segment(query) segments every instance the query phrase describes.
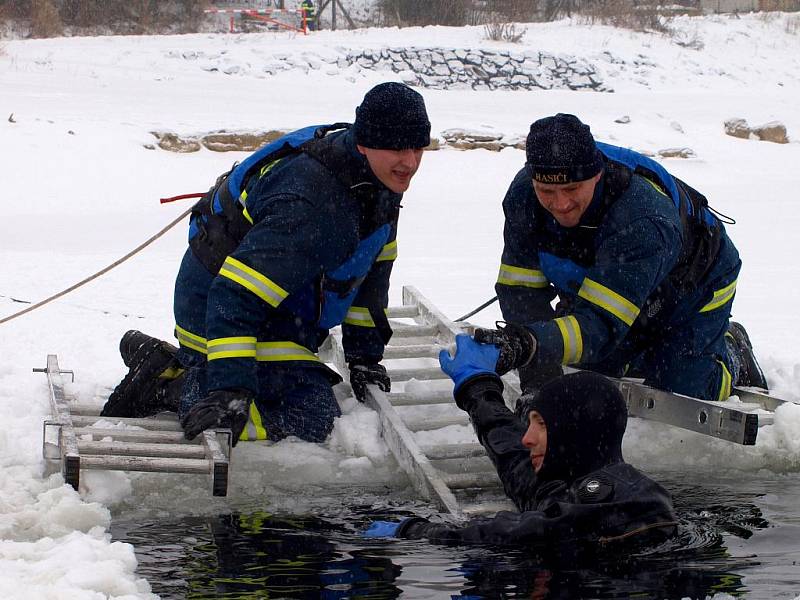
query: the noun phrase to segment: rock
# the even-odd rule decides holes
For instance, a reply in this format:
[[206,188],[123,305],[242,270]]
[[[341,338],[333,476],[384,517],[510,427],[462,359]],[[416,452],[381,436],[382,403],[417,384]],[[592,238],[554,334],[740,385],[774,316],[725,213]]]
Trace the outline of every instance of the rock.
[[199,151],[202,147],[199,141],[193,138],[188,138],[184,139],[173,133],[153,133],[158,140],[158,146],[162,149],[168,151],[180,153],[189,153]]
[[782,144],[788,143],[786,127],[781,122],[773,121],[751,129],[752,132],[759,140]]
[[696,156],[696,153],[691,149],[687,147],[683,147],[677,148],[668,148],[657,151],[659,156],[665,158],[692,158]]
[[628,124],[631,122],[631,118],[627,115],[624,115],[614,120],[615,123],[622,124]]
[[251,152],[287,133],[287,131],[275,130],[253,133],[245,132],[226,132],[222,131],[209,134],[203,137],[202,142],[204,146],[210,150],[218,152],[235,151],[246,151]]
[[441,147],[441,141],[437,138],[432,136],[430,144],[426,147],[423,149],[426,151],[435,151],[440,149]]
[[745,119],[739,118],[733,118],[725,121],[724,124],[725,134],[738,138],[749,139],[751,130]]
[[449,143],[456,141],[465,140],[476,142],[493,142],[503,139],[503,134],[485,130],[468,130],[460,128],[452,128],[441,132],[442,137]]

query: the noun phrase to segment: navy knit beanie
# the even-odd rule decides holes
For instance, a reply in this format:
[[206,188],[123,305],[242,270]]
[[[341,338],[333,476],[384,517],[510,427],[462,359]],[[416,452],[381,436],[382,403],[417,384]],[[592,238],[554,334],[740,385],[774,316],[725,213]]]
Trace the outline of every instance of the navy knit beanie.
[[606,465],[623,461],[621,447],[627,423],[627,407],[620,391],[609,379],[599,374],[587,371],[565,375],[549,381],[534,395],[523,395],[519,400],[518,412],[527,425],[530,410],[536,410],[543,418],[547,431],[547,447],[542,467],[537,475],[540,480],[561,480],[568,482]]
[[424,101],[421,95],[406,85],[394,82],[387,82],[373,87],[365,96],[361,104],[356,110],[356,116],[353,128],[356,143],[369,148],[397,150],[415,148],[424,148],[430,144],[430,132],[431,128]]
[[532,124],[526,142],[526,156],[528,168],[534,181],[542,183],[563,184],[583,181],[591,178],[601,171],[603,167],[602,155],[597,148],[589,126],[584,124],[575,115],[560,113],[536,121]]

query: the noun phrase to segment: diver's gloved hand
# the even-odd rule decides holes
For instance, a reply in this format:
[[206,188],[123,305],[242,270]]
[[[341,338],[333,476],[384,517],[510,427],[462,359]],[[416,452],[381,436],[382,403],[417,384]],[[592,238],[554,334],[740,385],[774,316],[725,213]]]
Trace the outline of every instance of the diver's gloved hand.
[[196,404],[182,417],[180,422],[186,438],[192,440],[203,431],[212,428],[230,427],[232,434],[232,446],[236,445],[247,423],[250,403],[253,399],[253,395],[249,390],[239,389],[231,389],[227,390],[217,390],[208,394],[206,398]]
[[378,363],[367,364],[357,363],[349,363],[350,377],[350,383],[356,398],[363,403],[366,399],[366,385],[373,384],[377,385],[380,390],[388,393],[391,389],[391,381],[384,366]]
[[454,393],[458,392],[460,387],[469,381],[479,376],[486,375],[496,376],[495,370],[500,354],[500,350],[492,344],[480,344],[467,334],[457,334],[456,339],[456,352],[452,358],[446,349],[439,353],[440,368],[455,382]]
[[477,342],[496,345],[499,349],[500,353],[496,366],[496,373],[501,376],[513,369],[528,365],[534,357],[537,347],[537,342],[532,332],[520,324],[497,322],[498,329],[487,329],[479,328],[475,330],[474,337]]
[[391,537],[395,537],[398,529],[403,521],[398,522],[388,521],[373,521],[366,530],[362,532],[361,536],[365,538]]

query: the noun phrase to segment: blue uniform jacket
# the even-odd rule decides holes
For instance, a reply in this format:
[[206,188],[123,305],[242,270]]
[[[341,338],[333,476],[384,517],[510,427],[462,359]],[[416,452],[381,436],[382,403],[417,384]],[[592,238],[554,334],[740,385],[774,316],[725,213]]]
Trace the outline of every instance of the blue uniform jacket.
[[389,277],[396,252],[396,231],[401,195],[390,192],[373,176],[363,155],[358,153],[349,131],[341,131],[310,143],[301,153],[279,160],[248,186],[244,209],[252,227],[228,257],[215,277],[188,250],[177,279],[175,293],[176,334],[181,346],[179,357],[185,364],[197,366],[208,360],[208,389],[242,388],[257,392],[256,365],[273,362],[309,367],[322,367],[316,353],[329,328],[342,323],[347,360],[379,362],[390,333],[384,312],[388,302]]
[[[682,219],[678,206],[659,184],[606,157],[606,167],[592,201],[577,227],[564,228],[539,204],[526,168],[517,174],[504,199],[505,224],[502,262],[496,288],[504,319],[528,325],[538,340],[535,367],[557,364],[591,365],[605,360],[632,331],[639,339],[660,339],[670,326],[707,311],[731,305],[740,261],[722,225],[705,210],[702,218]],[[708,244],[719,249],[706,256]],[[558,296],[559,303],[555,309],[550,303]]]

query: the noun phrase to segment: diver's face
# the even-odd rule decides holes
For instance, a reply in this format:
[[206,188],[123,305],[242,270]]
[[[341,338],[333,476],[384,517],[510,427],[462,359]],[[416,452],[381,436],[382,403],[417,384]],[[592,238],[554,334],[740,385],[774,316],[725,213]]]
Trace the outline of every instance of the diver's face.
[[536,411],[529,412],[529,426],[521,441],[525,448],[529,449],[531,462],[535,472],[539,472],[543,464],[547,447],[547,431],[545,423],[541,415]]

